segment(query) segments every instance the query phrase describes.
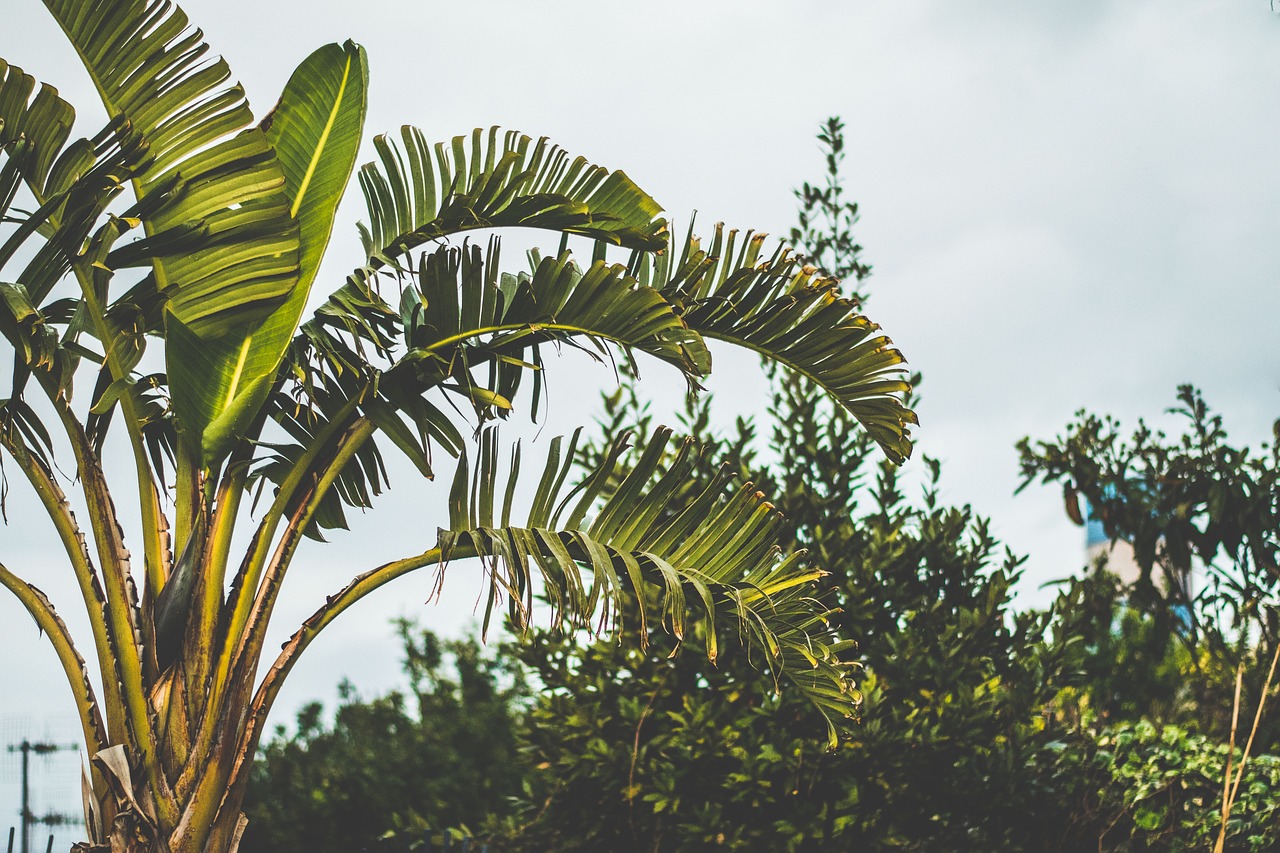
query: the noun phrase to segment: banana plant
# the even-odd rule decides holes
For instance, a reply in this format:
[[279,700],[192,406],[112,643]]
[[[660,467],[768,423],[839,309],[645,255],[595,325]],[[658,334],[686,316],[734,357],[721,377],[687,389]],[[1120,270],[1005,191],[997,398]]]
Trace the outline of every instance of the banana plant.
[[[696,388],[712,367],[707,339],[735,344],[806,376],[856,417],[894,461],[910,454],[904,358],[827,275],[759,234],[723,229],[673,245],[661,207],[626,176],[514,131],[477,130],[434,145],[415,127],[373,139],[376,160],[355,169],[366,114],[367,56],[355,43],[325,45],[301,63],[270,112],[256,120],[230,70],[169,0],[44,0],[84,65],[111,119],[96,135],[72,139],[75,112],[53,87],[0,60],[0,326],[13,372],[0,406],[0,448],[51,521],[90,627],[78,644],[33,576],[0,562],[0,583],[21,601],[55,649],[76,705],[86,749],[86,851],[234,852],[246,825],[241,808],[252,759],[280,685],[316,634],[372,590],[408,572],[476,561],[487,588],[486,623],[496,613],[519,632],[536,612],[568,631],[618,631],[643,643],[651,630],[696,638],[713,658],[723,643],[742,644],[783,689],[799,690],[836,721],[858,705],[850,667],[816,592],[822,569],[779,547],[777,512],[755,488],[720,477],[696,485],[697,500],[675,517],[665,510],[676,487],[688,490],[700,447],[667,431],[620,441],[585,475],[575,436],[551,441],[532,488],[516,488],[525,459],[499,432],[518,402],[540,411],[548,348],[579,347],[603,360],[649,354]],[[423,477],[440,478],[449,509],[416,554],[368,570],[328,597],[272,661],[263,648],[268,622],[303,539],[345,526],[345,509],[368,506],[386,485],[386,453],[402,454]],[[312,296],[340,200],[354,173],[369,207],[359,231],[365,261],[319,299]],[[496,234],[513,225],[555,232],[556,249],[505,269]],[[108,481],[107,454],[128,459],[123,482]]]

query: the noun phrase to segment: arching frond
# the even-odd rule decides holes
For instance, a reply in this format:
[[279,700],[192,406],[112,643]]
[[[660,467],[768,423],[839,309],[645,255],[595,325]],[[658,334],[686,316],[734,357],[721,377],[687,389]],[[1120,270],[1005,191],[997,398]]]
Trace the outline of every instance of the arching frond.
[[[711,360],[699,336],[691,331],[657,290],[639,284],[620,266],[597,261],[584,271],[577,266],[567,252],[556,258],[535,256],[533,273],[500,274],[498,244],[496,237],[484,253],[474,243],[460,248],[444,247],[423,256],[411,285],[402,292],[401,315],[407,353],[387,378],[390,382],[409,370],[422,388],[443,384],[471,398],[480,409],[507,410],[523,375],[532,370],[535,382],[535,407],[541,380],[541,345],[565,343],[582,347],[589,343],[602,355],[610,344],[643,351],[680,369],[691,382],[708,371]],[[488,365],[489,381],[481,385],[472,378],[471,370]]]
[[393,262],[411,249],[433,239],[477,228],[520,226],[584,235],[616,245],[653,251],[667,246],[666,224],[659,206],[622,172],[591,165],[582,157],[573,158],[545,138],[535,141],[525,135],[495,127],[431,146],[418,128],[404,126],[398,144],[385,135],[374,138],[380,161],[362,166],[359,175],[371,223],[360,228],[369,267],[377,268]]
[[631,267],[639,279],[661,290],[690,328],[705,336],[750,348],[770,360],[807,376],[859,420],[893,462],[901,462],[912,452],[908,425],[917,423],[915,414],[904,404],[909,388],[905,359],[873,322],[859,313],[856,302],[840,294],[838,281],[803,263],[801,258],[781,244],[771,255],[762,255],[766,234],[728,232],[719,224],[706,248],[691,230],[680,255],[634,256]]
[[554,440],[539,483],[523,519],[515,521],[519,449],[509,463],[499,452],[494,429],[484,434],[474,467],[462,456],[450,497],[450,529],[441,532],[439,546],[445,561],[455,552],[480,555],[490,568],[486,625],[497,602],[505,597],[510,617],[518,627],[529,621],[538,588],[550,606],[552,623],[570,629],[594,630],[613,621],[628,602],[640,615],[642,637],[647,633],[646,623],[658,621],[679,639],[696,632],[714,661],[720,638],[734,633],[778,675],[790,680],[829,717],[850,715],[859,700],[850,680],[850,665],[839,658],[848,645],[835,639],[826,621],[828,610],[811,596],[822,571],[806,566],[803,552],[785,555],[778,546],[782,518],[750,482],[735,488],[724,468],[678,513],[669,512],[672,497],[694,472],[700,445],[688,438],[672,449],[671,431],[663,427],[623,465],[629,435],[616,440],[603,463],[573,491],[563,488],[574,463],[576,438],[566,447]]
[[[566,253],[557,258],[536,257],[532,273],[500,274],[498,240],[493,238],[484,252],[478,245],[445,246],[424,255],[401,295],[399,315],[355,277],[302,327],[287,365],[298,399],[281,398],[275,416],[298,440],[298,444],[276,447],[277,459],[260,472],[278,484],[313,437],[309,424],[328,423],[355,388],[352,377],[364,376],[369,388],[359,409],[426,475],[430,475],[430,439],[452,456],[462,449],[459,428],[425,396],[436,388],[455,393],[474,405],[482,420],[495,412],[505,416],[526,373],[533,373],[535,410],[542,384],[543,344],[569,344],[603,355],[613,346],[644,351],[678,368],[692,382],[710,367],[710,358],[697,334],[690,331],[657,290],[637,283],[622,267],[598,261],[584,271]],[[372,457],[363,465],[349,464],[350,488],[339,490],[343,501],[362,507],[380,483]],[[321,527],[342,526],[336,494],[316,521]],[[385,354],[389,365],[375,377],[368,372],[369,351]],[[360,453],[377,453],[371,441]]]

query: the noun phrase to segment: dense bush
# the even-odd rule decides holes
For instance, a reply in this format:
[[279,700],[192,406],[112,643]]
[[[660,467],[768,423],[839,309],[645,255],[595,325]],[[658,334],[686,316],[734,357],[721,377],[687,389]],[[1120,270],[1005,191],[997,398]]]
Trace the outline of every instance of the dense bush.
[[[1068,806],[1052,819],[1064,821],[1059,849],[1113,851],[1211,851],[1220,829],[1227,745],[1175,726],[1158,727],[1146,720],[1086,732],[1067,743],[1057,743],[1039,757],[1042,770]],[[1228,823],[1227,851],[1266,851],[1280,848],[1280,758],[1268,754],[1249,758]],[[1238,746],[1233,754],[1233,768],[1238,766],[1242,752]]]
[[[832,615],[841,635],[855,641],[863,664],[861,721],[846,728],[835,751],[827,751],[822,720],[801,702],[774,694],[769,677],[755,670],[726,636],[714,667],[695,651],[671,659],[666,645],[633,652],[608,642],[582,648],[543,634],[532,644],[510,648],[545,687],[531,712],[528,738],[531,790],[525,809],[530,822],[517,846],[529,850],[699,850],[714,846],[740,850],[959,849],[977,845],[998,850],[1028,843],[1038,827],[1021,819],[1043,795],[1032,759],[1049,737],[1044,730],[1044,709],[1066,683],[1070,644],[1053,642],[1047,614],[1013,614],[1008,606],[1020,561],[1004,553],[970,509],[944,506],[937,499],[939,465],[929,463],[920,500],[908,500],[895,467],[879,464],[837,413],[815,410],[802,382],[779,386],[771,451],[777,463],[764,466],[750,453],[751,429],[715,445],[742,470],[756,469],[794,536],[829,573]],[[618,427],[644,414],[614,400],[610,424]],[[693,411],[693,427],[706,431],[704,410]]]
[[340,703],[329,722],[320,703],[310,703],[299,712],[294,733],[279,727],[260,752],[254,768],[248,800],[249,826],[241,846],[243,853],[354,853],[389,833],[415,834],[430,829],[478,829],[502,818],[505,807],[519,791],[524,770],[516,742],[516,722],[529,696],[522,671],[472,640],[444,641],[403,621],[398,626],[403,645],[408,689],[365,701],[343,684]]

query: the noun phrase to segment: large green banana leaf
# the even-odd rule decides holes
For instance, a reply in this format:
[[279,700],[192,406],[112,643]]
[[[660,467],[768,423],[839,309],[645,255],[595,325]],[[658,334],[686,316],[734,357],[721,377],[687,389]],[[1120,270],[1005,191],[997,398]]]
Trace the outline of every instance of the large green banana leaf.
[[[252,398],[281,355],[258,351],[251,339],[264,320],[294,292],[298,279],[300,239],[281,165],[264,131],[252,127],[252,115],[241,87],[229,83],[230,72],[222,58],[211,58],[201,32],[190,27],[184,12],[163,0],[46,0],[46,4],[79,54],[110,116],[121,116],[148,148],[150,158],[130,173],[140,201],[163,189],[167,197],[149,212],[143,223],[152,237],[173,233],[195,236],[170,253],[152,260],[155,286],[167,296],[172,343],[166,352],[176,418],[188,445],[203,449],[206,464],[213,461],[253,409]],[[202,357],[192,358],[196,348],[205,350]]]
[[198,411],[205,426],[203,448],[206,463],[220,457],[261,407],[276,376],[277,369],[296,330],[331,235],[337,208],[354,167],[366,111],[367,61],[362,47],[349,43],[327,45],[309,56],[292,75],[277,106],[261,124],[283,168],[286,190],[291,201],[289,213],[296,218],[300,229],[301,261],[299,279],[284,301],[256,327],[248,326],[242,335],[231,335],[210,341],[171,321],[169,346],[179,345],[181,358],[169,360],[175,398],[191,394],[190,407]]

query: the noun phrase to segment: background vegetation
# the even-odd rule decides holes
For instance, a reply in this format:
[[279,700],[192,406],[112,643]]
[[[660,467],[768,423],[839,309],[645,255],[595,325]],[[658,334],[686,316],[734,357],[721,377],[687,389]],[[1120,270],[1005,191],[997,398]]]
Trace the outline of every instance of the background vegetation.
[[[699,480],[720,465],[771,495],[787,520],[787,537],[830,573],[826,602],[842,636],[858,643],[862,718],[842,731],[838,748],[826,749],[823,721],[804,700],[774,690],[772,678],[725,632],[714,664],[707,661],[707,635],[686,637],[684,646],[594,643],[550,632],[488,650],[469,642],[447,643],[402,624],[409,692],[364,700],[346,692],[330,724],[318,705],[303,709],[293,734],[281,729],[261,755],[250,794],[248,850],[349,850],[380,837],[414,838],[427,828],[479,835],[503,850],[1208,850],[1218,835],[1237,672],[1243,672],[1240,728],[1252,721],[1277,637],[1276,448],[1235,448],[1199,393],[1187,387],[1177,393],[1187,430],[1170,438],[1141,425],[1128,436],[1110,419],[1082,413],[1059,438],[1019,445],[1025,481],[1059,484],[1069,516],[1101,520],[1109,536],[1133,543],[1143,576],[1126,587],[1099,565],[1063,584],[1052,608],[1017,613],[1010,598],[1023,561],[993,539],[987,521],[967,506],[949,506],[939,498],[942,465],[925,457],[915,480],[874,456],[872,443],[800,379],[776,376],[765,435],[750,421],[723,435],[710,430],[706,400],[690,404],[683,427],[712,445]],[[829,154],[824,181],[798,190],[801,212],[793,238],[824,268],[855,284],[865,302],[870,271],[853,236],[858,208],[844,198],[838,175],[843,143],[840,123],[832,119],[819,135]],[[1280,714],[1264,715],[1230,816],[1225,850],[1266,850],[1280,842],[1276,812],[1280,760],[1265,754],[1280,735]],[[597,458],[623,430],[651,431],[650,417],[626,382],[605,402]]]

